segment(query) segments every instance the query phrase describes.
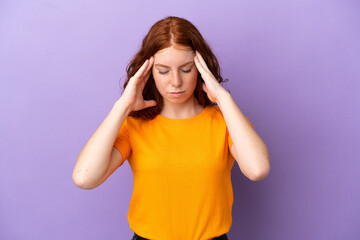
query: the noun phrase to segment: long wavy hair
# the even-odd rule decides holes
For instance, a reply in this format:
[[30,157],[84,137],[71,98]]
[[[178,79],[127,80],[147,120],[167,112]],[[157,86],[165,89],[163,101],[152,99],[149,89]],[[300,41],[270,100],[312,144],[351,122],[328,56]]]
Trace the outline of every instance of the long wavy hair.
[[[209,69],[220,84],[224,81],[220,73],[220,67],[217,59],[213,52],[196,27],[192,23],[185,19],[173,16],[169,16],[155,23],[144,38],[140,49],[129,63],[126,69],[127,75],[127,79],[124,84],[124,89],[125,89],[131,77],[135,74],[145,61],[147,59],[154,55],[157,51],[176,45],[190,48],[194,51],[198,51],[204,59]],[[140,118],[148,120],[155,118],[159,114],[163,107],[163,99],[156,87],[152,73],[151,73],[143,91],[143,96],[144,100],[155,100],[158,105],[151,107],[136,111],[133,111],[128,115],[136,118]],[[203,107],[215,105],[215,103],[211,102],[202,88],[202,84],[203,80],[198,72],[197,83],[194,93],[194,96]]]

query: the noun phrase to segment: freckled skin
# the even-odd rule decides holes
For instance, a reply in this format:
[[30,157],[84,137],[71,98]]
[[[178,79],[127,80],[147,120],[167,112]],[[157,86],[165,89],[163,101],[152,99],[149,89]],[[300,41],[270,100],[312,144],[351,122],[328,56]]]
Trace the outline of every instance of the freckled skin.
[[[154,56],[154,65],[152,69],[155,84],[164,101],[164,112],[169,108],[177,107],[181,104],[182,109],[198,105],[194,95],[194,91],[196,87],[198,72],[194,62],[195,52],[188,48],[181,48],[172,46],[159,51]],[[180,97],[174,97],[171,93],[174,92],[183,92]],[[159,66],[159,64],[168,66],[167,67]]]

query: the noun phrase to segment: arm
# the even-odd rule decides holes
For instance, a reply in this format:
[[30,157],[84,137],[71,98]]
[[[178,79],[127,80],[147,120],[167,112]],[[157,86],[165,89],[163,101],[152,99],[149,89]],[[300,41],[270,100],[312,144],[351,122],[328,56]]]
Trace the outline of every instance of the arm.
[[231,148],[231,152],[238,164],[242,172],[252,181],[256,181],[264,179],[270,173],[270,159],[267,147],[263,141],[250,124],[238,107],[229,93],[224,90],[217,99],[218,105],[224,117],[228,130],[233,141],[233,144]]
[[[129,112],[129,107],[122,103],[121,99],[116,102],[108,115],[86,144],[80,153],[77,160],[72,176],[74,182],[78,187],[86,189],[91,189],[96,187],[106,180],[113,171],[121,165],[123,159],[121,153],[117,152],[113,149],[113,145],[120,129],[125,119]],[[112,172],[108,172],[109,169]]]
[[224,117],[228,130],[233,141],[233,144],[231,148],[231,152],[238,164],[243,174],[253,181],[263,180],[270,173],[270,159],[267,147],[260,137],[256,132],[242,113],[231,96],[219,83],[208,68],[200,53],[196,52],[196,55],[194,59],[196,65],[204,81],[203,88],[211,101],[217,103]]
[[118,133],[125,119],[130,112],[157,105],[154,100],[144,101],[142,94],[145,85],[151,73],[152,65],[154,61],[152,56],[149,61],[147,59],[134,76],[130,78],[128,84],[123,93],[120,99],[116,102],[108,115],[86,144],[80,153],[77,160],[72,176],[74,183],[81,188],[87,189],[91,189],[96,187],[103,183],[123,162],[123,157],[119,151],[113,147],[115,141]]

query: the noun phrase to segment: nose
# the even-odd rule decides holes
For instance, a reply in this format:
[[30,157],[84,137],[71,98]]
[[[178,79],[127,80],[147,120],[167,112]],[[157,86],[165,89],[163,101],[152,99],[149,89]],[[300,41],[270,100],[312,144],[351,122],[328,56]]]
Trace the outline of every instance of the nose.
[[180,72],[175,71],[173,75],[170,77],[172,77],[171,81],[171,85],[174,87],[180,87],[182,85],[182,81],[180,76],[179,73]]

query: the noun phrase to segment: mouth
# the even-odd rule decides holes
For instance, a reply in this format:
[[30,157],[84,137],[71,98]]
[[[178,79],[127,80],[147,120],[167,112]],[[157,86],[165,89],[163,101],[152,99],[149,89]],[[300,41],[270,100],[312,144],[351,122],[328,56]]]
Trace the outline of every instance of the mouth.
[[182,96],[185,92],[186,91],[181,91],[177,92],[170,92],[169,94],[174,97],[178,97]]

